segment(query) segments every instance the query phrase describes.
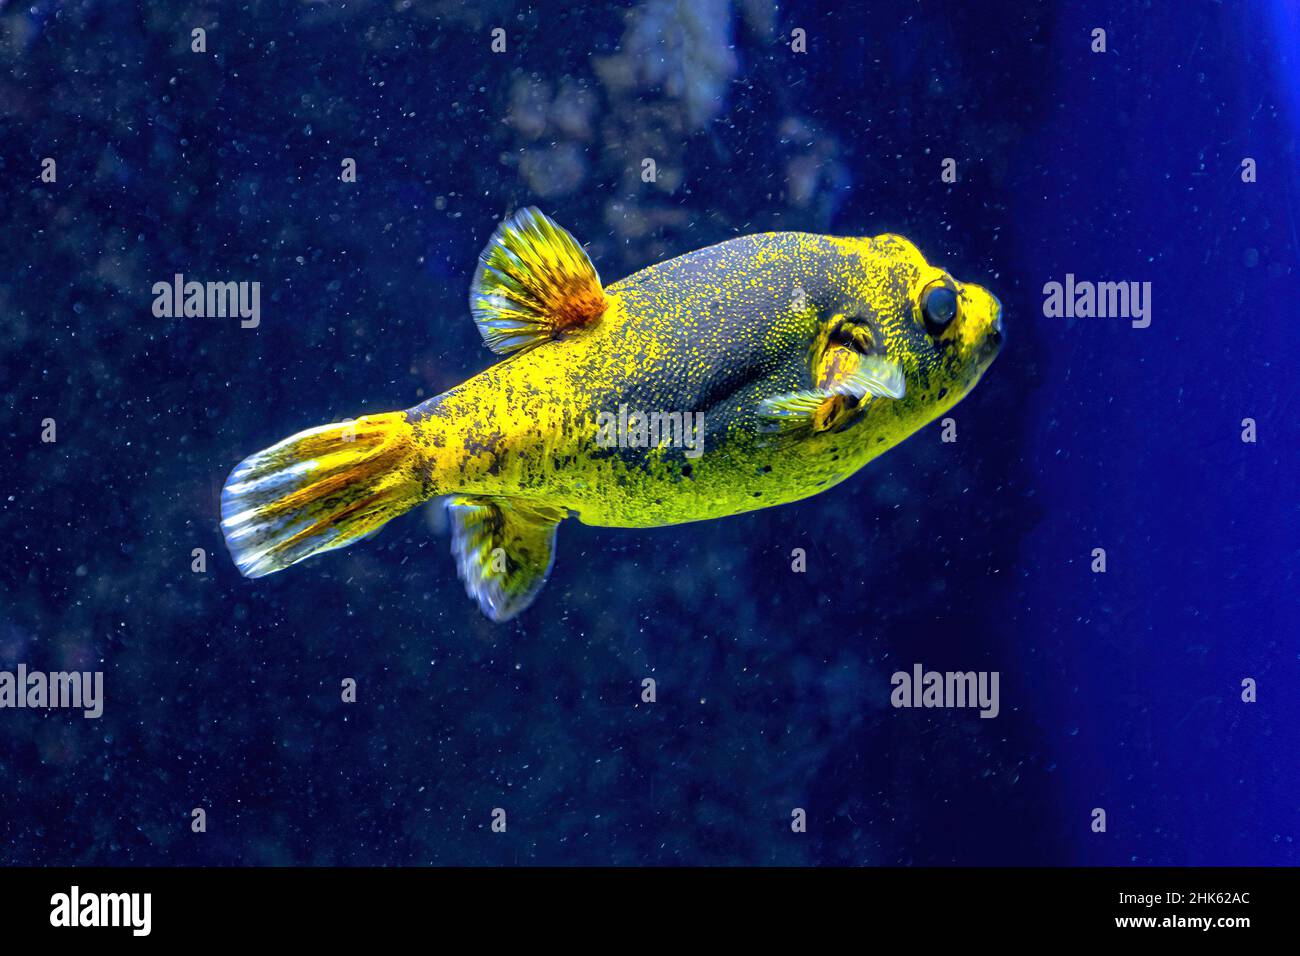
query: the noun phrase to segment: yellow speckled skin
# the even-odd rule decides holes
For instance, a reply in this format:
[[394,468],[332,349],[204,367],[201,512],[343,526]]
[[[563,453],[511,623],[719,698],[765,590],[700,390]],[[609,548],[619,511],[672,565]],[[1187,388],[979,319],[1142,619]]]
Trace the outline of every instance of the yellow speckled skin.
[[[522,499],[567,510],[589,525],[648,527],[715,518],[802,499],[840,482],[963,399],[995,357],[1001,342],[1000,305],[982,287],[958,282],[927,263],[913,244],[895,235],[852,240],[797,233],[769,233],[735,239],[658,264],[606,287],[607,309],[599,319],[505,360],[406,413],[415,450],[412,460],[426,498],[449,493]],[[903,399],[875,398],[828,429],[793,439],[763,433],[759,407],[764,399],[814,387],[857,361],[862,352],[882,354],[902,365],[907,389]],[[691,459],[680,446],[654,449],[599,447],[597,414],[637,411],[704,413],[704,454]],[[918,302],[927,284],[947,278],[958,294],[959,315],[938,334],[928,332]]]

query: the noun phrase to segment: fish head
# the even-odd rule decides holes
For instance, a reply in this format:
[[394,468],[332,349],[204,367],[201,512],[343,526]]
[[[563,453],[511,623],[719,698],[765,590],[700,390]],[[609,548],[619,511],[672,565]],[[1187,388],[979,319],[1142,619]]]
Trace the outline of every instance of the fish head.
[[876,276],[865,287],[885,355],[903,365],[909,391],[919,399],[950,407],[972,390],[1000,351],[1004,340],[1002,306],[995,295],[979,284],[960,281],[941,268],[929,264],[914,244],[899,235],[887,234],[868,239],[871,254],[867,257]]

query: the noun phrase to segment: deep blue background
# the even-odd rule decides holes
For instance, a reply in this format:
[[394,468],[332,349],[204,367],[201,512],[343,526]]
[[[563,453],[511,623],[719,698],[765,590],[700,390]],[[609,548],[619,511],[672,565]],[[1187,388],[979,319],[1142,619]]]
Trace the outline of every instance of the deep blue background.
[[[1276,864],[1297,862],[1300,652],[1296,621],[1297,125],[1300,121],[1300,13],[1293,2],[1068,3],[668,4],[577,11],[503,3],[203,4],[33,1],[0,10],[0,433],[0,667],[104,669],[105,717],[0,710],[0,863],[423,863]],[[531,612],[506,627],[487,623],[463,594],[434,508],[395,520],[380,537],[255,583],[238,577],[216,527],[219,486],[239,458],[305,426],[419,403],[489,364],[464,304],[475,257],[503,212],[536,202],[587,244],[605,280],[733,235],[768,229],[905,234],[958,277],[986,284],[1004,301],[1011,341],[983,383],[956,411],[959,441],[943,445],[935,424],[843,485],[809,502],[707,524],[632,533],[564,524],[554,577]],[[889,675],[914,664],[1002,673],[1002,715],[889,709]],[[1153,283],[1153,324],[1043,318],[1042,285],[1065,276]],[[192,278],[261,281],[263,322],[153,318],[151,285],[179,271]],[[338,182],[341,157],[358,159],[359,183]],[[208,54],[189,52],[191,27],[208,28]],[[658,680],[658,703],[637,705],[645,676]],[[508,29],[508,53],[489,52],[491,27]],[[957,158],[960,182],[940,182],[940,159]],[[791,808],[808,809],[809,833],[790,832]],[[809,574],[789,572],[794,547],[808,549]],[[359,681],[359,703],[339,702],[343,677]],[[190,833],[191,808],[207,808],[208,833]],[[58,159],[58,183],[38,181],[44,156]],[[1089,572],[1092,548],[1108,550],[1108,574]],[[495,806],[509,811],[506,835],[487,829]],[[809,53],[789,51],[792,28],[808,30]],[[1239,441],[1242,418],[1258,420],[1258,444]],[[58,443],[39,443],[43,418],[58,420]],[[1092,28],[1107,29],[1109,52],[1090,53]],[[208,573],[190,572],[193,547],[209,551]],[[1259,702],[1240,702],[1242,678],[1258,680]],[[1107,809],[1108,832],[1090,831],[1091,808]],[[659,183],[640,182],[645,156],[657,159]],[[1258,183],[1240,182],[1244,156],[1257,159]]]

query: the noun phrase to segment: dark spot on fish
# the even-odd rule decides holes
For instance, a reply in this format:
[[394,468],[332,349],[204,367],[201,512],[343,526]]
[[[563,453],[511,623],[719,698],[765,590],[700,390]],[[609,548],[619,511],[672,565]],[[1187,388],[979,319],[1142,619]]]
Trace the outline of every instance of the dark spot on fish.
[[762,493],[761,491],[756,491],[752,493],[752,496],[756,498],[761,497]]
[[885,438],[886,437],[882,436],[877,438],[877,444],[885,442]]
[[766,465],[761,469],[763,473],[769,473],[772,471],[772,467],[770,465]]
[[496,455],[505,437],[503,433],[499,430],[492,433],[481,440],[470,440],[465,443],[465,450],[473,455],[485,454],[490,455]]
[[693,473],[693,469],[691,464],[687,463],[682,465],[681,471],[681,475],[686,478],[691,478]]
[[938,399],[943,399],[946,395],[948,393],[948,389],[946,387],[940,389],[938,393]]

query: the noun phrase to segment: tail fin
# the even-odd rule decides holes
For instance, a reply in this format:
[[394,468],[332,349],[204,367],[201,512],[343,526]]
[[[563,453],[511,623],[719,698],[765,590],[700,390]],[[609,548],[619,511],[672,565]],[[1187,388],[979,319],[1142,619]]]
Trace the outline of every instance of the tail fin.
[[233,470],[224,487],[221,502],[222,528],[228,547],[241,573],[248,577],[263,577],[320,552],[341,548],[378,530],[381,525],[426,499],[412,427],[404,411],[364,416],[350,422],[322,426],[298,433],[244,460]]

